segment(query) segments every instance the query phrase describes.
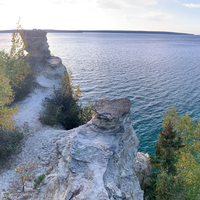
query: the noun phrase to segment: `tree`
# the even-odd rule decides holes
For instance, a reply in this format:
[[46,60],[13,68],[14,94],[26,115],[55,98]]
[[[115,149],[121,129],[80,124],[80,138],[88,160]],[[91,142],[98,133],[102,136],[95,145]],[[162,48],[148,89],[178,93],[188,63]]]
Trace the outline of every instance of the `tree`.
[[200,153],[199,155],[200,149],[200,119],[199,119],[197,124],[193,122],[192,118],[191,118],[187,112],[185,116],[179,116],[181,115],[177,113],[177,111],[174,107],[172,108],[167,110],[164,116],[163,123],[164,124],[165,124],[167,120],[171,119],[176,122],[175,123],[175,130],[181,134],[185,147],[180,150],[179,153],[179,158],[177,163],[176,164],[177,172],[179,177],[182,177],[186,183],[185,190],[186,198],[196,200],[200,199]]
[[2,61],[2,65],[7,76],[9,76],[11,86],[15,95],[15,100],[20,100],[26,95],[30,92],[31,85],[34,78],[31,72],[31,69],[27,61],[28,59],[28,55],[26,51],[25,52],[26,44],[26,37],[20,24],[20,19],[17,23],[17,32],[13,32],[12,35],[12,44],[11,49],[9,53],[7,53],[4,51],[0,51],[0,57]]
[[[155,172],[151,175],[151,179],[148,184],[145,185],[145,196],[149,195],[150,200],[151,199],[156,199],[163,200],[176,199],[182,191],[183,182],[178,178],[176,177],[177,173],[177,169],[175,164],[179,161],[178,160],[179,154],[177,153],[179,149],[184,147],[181,136],[177,133],[171,120],[167,118],[165,121],[164,128],[162,132],[160,130],[160,132],[158,136],[158,140],[155,145],[155,156],[151,156],[151,163],[153,166]],[[172,121],[175,122],[175,120]],[[176,188],[176,190],[173,189]]]
[[13,100],[13,91],[9,83],[10,82],[9,78],[5,76],[4,70],[2,67],[1,63],[2,63],[0,59],[0,130],[5,130],[5,129],[9,130],[13,130],[14,128],[14,124],[12,115],[16,115],[16,112],[18,108],[16,106],[15,108],[9,107],[8,106]]
[[156,190],[157,194],[156,196],[156,200],[174,200],[181,199],[183,200],[185,196],[183,190],[184,192],[184,181],[179,177],[167,174],[166,171],[162,170],[161,170],[158,175],[156,181]]
[[184,147],[181,136],[174,130],[173,131],[174,127],[171,121],[170,120],[162,132],[161,131],[158,137],[158,141],[156,142],[155,149],[155,156],[154,160],[157,160],[157,164],[156,165],[158,169],[162,169],[166,171],[168,175],[170,174],[174,175],[178,175],[177,174],[175,163],[177,163],[178,159],[178,155],[176,151],[177,151],[181,148]]

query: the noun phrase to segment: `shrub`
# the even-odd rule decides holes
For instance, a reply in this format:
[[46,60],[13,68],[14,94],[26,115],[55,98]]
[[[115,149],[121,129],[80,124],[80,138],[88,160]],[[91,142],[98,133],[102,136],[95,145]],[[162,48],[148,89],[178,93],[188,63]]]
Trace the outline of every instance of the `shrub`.
[[45,178],[46,177],[45,174],[43,174],[39,176],[37,177],[39,178],[35,179],[34,180],[35,184],[34,182],[34,187],[37,187]]
[[12,154],[15,152],[20,140],[23,139],[24,136],[23,133],[18,131],[19,130],[14,130],[10,132],[4,130],[0,130],[0,162],[1,164],[5,163],[5,162],[10,156]]
[[26,185],[27,187],[26,182],[30,177],[31,173],[34,168],[35,170],[37,166],[38,168],[38,164],[35,165],[34,163],[31,167],[30,163],[32,162],[26,162],[25,164],[21,164],[17,167],[13,166],[14,167],[16,172],[19,173],[19,178],[22,186],[22,190],[23,192]]
[[69,73],[64,73],[60,85],[61,87],[57,89],[55,87],[54,89],[54,93],[48,97],[45,98],[43,102],[44,110],[40,117],[40,121],[44,124],[53,126],[59,124],[63,125],[66,130],[68,130],[79,126],[85,123],[91,119],[92,115],[92,104],[88,103],[88,107],[82,108],[82,106],[79,102],[81,93],[80,90],[79,86],[75,88],[72,84],[72,76],[70,70]]

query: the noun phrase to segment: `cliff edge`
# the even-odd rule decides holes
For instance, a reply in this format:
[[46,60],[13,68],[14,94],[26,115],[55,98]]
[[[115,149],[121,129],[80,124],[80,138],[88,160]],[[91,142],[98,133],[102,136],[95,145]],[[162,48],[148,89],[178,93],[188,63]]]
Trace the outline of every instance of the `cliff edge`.
[[[101,100],[97,101],[94,105],[94,114],[91,120],[86,124],[74,129],[67,131],[60,127],[51,127],[40,124],[39,117],[43,109],[42,104],[42,99],[54,92],[54,85],[58,86],[63,73],[67,71],[61,59],[50,55],[47,42],[46,33],[36,30],[26,32],[28,45],[27,51],[30,53],[30,65],[36,75],[36,80],[39,86],[25,99],[17,104],[19,108],[15,121],[18,126],[26,129],[25,137],[23,141],[23,145],[20,153],[11,157],[6,167],[0,170],[0,199],[7,199],[3,194],[13,190],[13,193],[9,195],[9,199],[14,200],[20,200],[24,199],[35,200],[117,200],[143,200],[143,192],[140,187],[146,176],[144,172],[148,167],[148,156],[137,152],[139,146],[139,142],[131,124],[130,111],[131,102],[127,99]],[[11,165],[17,166],[25,162],[38,163],[38,167],[33,171],[26,183],[25,192],[22,192],[19,176]],[[35,190],[33,180],[43,173],[47,176],[42,183]]]

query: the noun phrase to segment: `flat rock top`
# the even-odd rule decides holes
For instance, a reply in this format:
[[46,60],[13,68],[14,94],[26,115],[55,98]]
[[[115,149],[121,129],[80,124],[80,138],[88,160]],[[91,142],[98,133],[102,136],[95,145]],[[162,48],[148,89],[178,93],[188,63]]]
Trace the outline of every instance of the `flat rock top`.
[[59,57],[51,56],[50,58],[46,59],[47,63],[52,67],[56,67],[60,64],[61,64],[62,61],[61,60]]
[[46,37],[47,34],[48,33],[42,30],[34,29],[32,30],[24,30],[24,32],[27,36],[28,37]]
[[125,98],[120,98],[122,99],[106,100],[100,100],[96,102],[95,103],[93,106],[94,111],[97,113],[98,117],[98,118],[102,118],[111,120],[115,118],[118,118],[129,113],[131,104],[131,102],[130,100]]

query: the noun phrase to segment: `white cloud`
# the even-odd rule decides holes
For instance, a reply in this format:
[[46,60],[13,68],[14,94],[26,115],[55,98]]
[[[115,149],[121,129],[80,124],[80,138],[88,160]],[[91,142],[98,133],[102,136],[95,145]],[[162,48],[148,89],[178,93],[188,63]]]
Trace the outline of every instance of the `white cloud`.
[[105,8],[118,9],[123,7],[128,6],[139,8],[152,5],[156,5],[157,3],[157,1],[155,0],[116,0],[118,1],[114,0],[96,0],[99,5],[101,8]]
[[51,0],[52,3],[57,4],[68,3],[72,4],[70,3],[74,4],[72,3],[77,3],[77,1],[75,0]]
[[2,0],[0,0],[0,6],[4,6],[5,4],[6,3]]
[[183,5],[190,8],[200,8],[200,4],[195,4],[191,3],[189,4],[181,4]]
[[126,18],[128,22],[129,22],[140,19],[141,20],[146,20],[159,21],[172,20],[173,18],[173,16],[169,13],[163,13],[158,11],[158,12],[153,11],[151,12],[150,12],[146,14],[140,14],[126,15]]

